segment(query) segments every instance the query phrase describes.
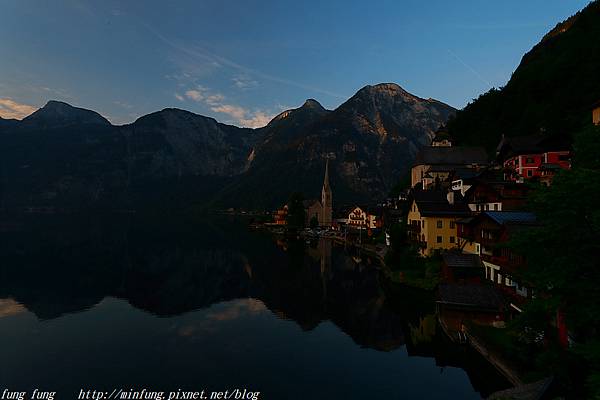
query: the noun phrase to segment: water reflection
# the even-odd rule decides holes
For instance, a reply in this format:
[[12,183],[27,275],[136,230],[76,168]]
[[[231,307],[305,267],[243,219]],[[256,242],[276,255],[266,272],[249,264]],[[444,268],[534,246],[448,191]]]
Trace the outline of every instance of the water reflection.
[[[1,233],[0,254],[5,261],[0,267],[0,301],[0,318],[14,316],[27,310],[41,320],[62,322],[61,316],[91,309],[97,314],[86,313],[86,318],[111,322],[124,318],[132,322],[117,339],[131,347],[141,346],[138,351],[170,357],[157,350],[155,342],[132,345],[142,332],[156,332],[162,338],[156,342],[176,355],[180,346],[189,346],[177,358],[184,365],[188,353],[200,351],[214,363],[203,373],[226,382],[217,372],[219,364],[228,365],[245,353],[268,360],[280,353],[289,354],[299,368],[303,363],[298,358],[313,357],[312,362],[330,362],[347,356],[335,350],[342,344],[331,335],[342,330],[359,348],[374,349],[384,355],[405,348],[408,355],[433,359],[438,367],[458,367],[467,371],[470,384],[459,389],[466,397],[477,398],[505,386],[502,380],[463,348],[456,348],[443,340],[437,331],[432,300],[418,292],[406,291],[390,297],[376,268],[369,265],[367,256],[362,263],[356,263],[343,249],[326,240],[312,242],[275,240],[270,236],[248,232],[244,224],[228,220],[186,221],[158,218],[80,216],[72,219],[47,217],[20,221],[19,229]],[[274,335],[283,328],[271,320],[273,315],[297,325],[309,335],[302,339],[290,333]],[[282,385],[280,366],[265,361],[264,370],[254,371],[259,382],[265,376],[280,376],[268,386]],[[397,376],[402,367],[385,368],[389,381],[398,380],[398,384],[388,388],[391,394],[414,373],[407,369],[402,377]],[[123,307],[123,302],[160,318],[164,323],[144,321]],[[392,360],[372,359],[367,354],[356,353],[354,357],[366,357],[366,369],[383,366]],[[153,374],[140,369],[133,374],[139,383]],[[184,378],[187,372],[178,369],[178,377],[167,377],[169,382]],[[438,392],[437,398],[456,398],[450,393]],[[321,389],[330,388],[334,383],[322,383]],[[295,349],[308,343],[313,345],[302,350]],[[329,343],[327,348],[311,340]],[[115,377],[109,374],[106,381],[113,382]],[[446,383],[451,387],[458,384],[451,380]],[[272,328],[271,335],[260,333]],[[112,331],[108,336],[117,340]]]

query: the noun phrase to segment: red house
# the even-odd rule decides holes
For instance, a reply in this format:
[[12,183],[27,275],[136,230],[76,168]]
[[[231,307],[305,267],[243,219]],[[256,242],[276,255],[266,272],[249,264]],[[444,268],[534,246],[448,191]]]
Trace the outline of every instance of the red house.
[[552,137],[541,135],[513,137],[503,137],[497,148],[497,157],[503,164],[505,171],[505,179],[520,182],[522,182],[527,179],[536,178],[540,179],[549,185],[555,173],[561,169],[571,169],[571,154],[570,147],[563,138]]

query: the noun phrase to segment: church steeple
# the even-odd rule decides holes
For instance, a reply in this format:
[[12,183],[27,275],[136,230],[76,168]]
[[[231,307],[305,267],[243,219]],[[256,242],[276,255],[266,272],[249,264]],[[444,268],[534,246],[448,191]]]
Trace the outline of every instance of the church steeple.
[[326,163],[324,179],[322,190],[321,203],[322,210],[321,217],[321,221],[319,221],[321,226],[331,226],[332,220],[332,193],[329,180],[329,159],[327,159]]

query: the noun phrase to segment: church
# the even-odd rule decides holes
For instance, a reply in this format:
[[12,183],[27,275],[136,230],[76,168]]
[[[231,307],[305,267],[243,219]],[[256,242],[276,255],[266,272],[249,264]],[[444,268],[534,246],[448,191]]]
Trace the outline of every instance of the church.
[[306,226],[310,226],[313,218],[317,220],[320,227],[332,227],[332,193],[329,181],[329,160],[326,161],[324,180],[321,193],[321,201],[317,200],[305,200],[304,204],[306,219]]

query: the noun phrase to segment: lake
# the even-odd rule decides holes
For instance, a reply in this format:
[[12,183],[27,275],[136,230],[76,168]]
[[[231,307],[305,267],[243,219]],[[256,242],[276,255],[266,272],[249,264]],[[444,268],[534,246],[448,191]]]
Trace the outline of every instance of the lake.
[[27,391],[37,389],[57,391],[57,398],[76,398],[81,390],[146,389],[156,391],[245,389],[258,392],[263,399],[479,399],[510,385],[483,359],[468,348],[450,343],[437,326],[433,295],[407,288],[390,290],[375,262],[364,256],[358,264],[343,247],[322,239],[309,244],[301,241],[291,242],[247,230],[247,222],[229,218],[193,218],[123,215],[84,215],[63,217],[43,216],[5,217],[0,225],[0,389]]

